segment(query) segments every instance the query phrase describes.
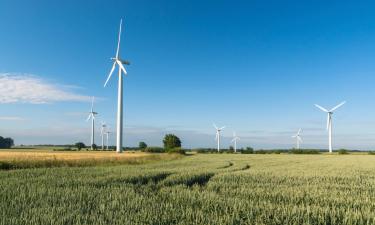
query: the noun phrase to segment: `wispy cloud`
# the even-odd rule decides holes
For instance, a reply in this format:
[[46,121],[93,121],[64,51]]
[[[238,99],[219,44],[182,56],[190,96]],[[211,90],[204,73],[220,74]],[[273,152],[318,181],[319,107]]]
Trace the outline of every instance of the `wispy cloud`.
[[42,104],[55,102],[68,101],[90,101],[91,97],[79,94],[72,92],[70,86],[52,84],[35,75],[25,74],[4,73],[0,73],[0,103],[21,103]]
[[0,116],[0,120],[3,121],[22,121],[26,120],[25,118],[12,116]]

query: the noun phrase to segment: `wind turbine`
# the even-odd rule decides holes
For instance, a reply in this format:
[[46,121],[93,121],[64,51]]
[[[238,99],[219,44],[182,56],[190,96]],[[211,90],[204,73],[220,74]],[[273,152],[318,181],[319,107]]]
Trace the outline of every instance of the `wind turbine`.
[[104,135],[106,131],[106,126],[105,122],[101,122],[101,131],[102,145],[102,150],[104,150]]
[[328,114],[327,119],[327,127],[329,138],[329,152],[332,153],[332,118],[333,112],[346,103],[345,101],[344,101],[330,110],[328,110],[319,105],[315,104],[315,106],[324,112],[326,112]]
[[216,130],[216,136],[215,140],[217,140],[217,149],[219,153],[220,151],[220,132],[226,127],[224,126],[220,128],[217,127],[215,123],[213,125]]
[[95,142],[94,138],[96,137],[94,137],[95,121],[95,115],[99,114],[96,111],[95,113],[93,109],[94,103],[94,97],[92,97],[92,101],[91,110],[89,113],[89,115],[86,121],[89,121],[91,119],[92,126],[91,131],[91,150],[93,150],[94,140]]
[[121,154],[122,150],[122,143],[123,121],[123,89],[122,72],[123,72],[125,76],[127,73],[123,64],[127,65],[131,65],[128,61],[122,60],[119,55],[120,47],[121,34],[122,24],[122,20],[121,18],[120,23],[118,38],[117,48],[115,57],[112,57],[111,60],[113,61],[113,65],[105,83],[104,86],[105,87],[110,79],[117,65],[118,67],[118,87],[117,118],[117,129],[116,136],[117,134],[116,147],[116,152]]
[[237,141],[241,139],[237,136],[236,137],[236,133],[234,131],[233,133],[233,138],[231,142],[234,142],[234,152],[237,153]]
[[300,149],[300,143],[302,143],[302,139],[300,134],[301,134],[302,129],[300,128],[296,135],[292,136],[292,138],[296,138],[297,148],[298,149]]
[[108,150],[109,140],[108,142],[109,138],[109,134],[111,133],[113,133],[107,130],[105,133],[106,135],[106,150]]

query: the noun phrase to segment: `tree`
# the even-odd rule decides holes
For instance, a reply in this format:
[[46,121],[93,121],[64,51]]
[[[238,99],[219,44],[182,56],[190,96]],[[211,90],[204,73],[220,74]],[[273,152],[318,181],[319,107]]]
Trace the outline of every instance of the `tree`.
[[146,149],[147,148],[147,144],[144,142],[139,142],[139,149]]
[[181,141],[176,135],[172,134],[169,134],[165,135],[165,136],[163,140],[164,148],[167,149],[171,149],[179,147],[181,147]]
[[8,137],[9,138],[4,138],[0,136],[0,148],[12,148],[10,147],[14,146],[14,141],[13,139]]
[[95,144],[93,144],[92,147],[92,149],[96,151],[98,148],[99,147]]
[[246,149],[245,150],[241,150],[241,153],[244,154],[254,154],[254,149],[251,147],[246,147]]
[[6,148],[12,148],[10,147],[14,146],[14,140],[13,139],[8,137],[9,138],[4,138],[4,140]]
[[76,148],[79,150],[81,150],[81,149],[86,147],[84,143],[80,142],[76,142],[78,143],[75,143]]

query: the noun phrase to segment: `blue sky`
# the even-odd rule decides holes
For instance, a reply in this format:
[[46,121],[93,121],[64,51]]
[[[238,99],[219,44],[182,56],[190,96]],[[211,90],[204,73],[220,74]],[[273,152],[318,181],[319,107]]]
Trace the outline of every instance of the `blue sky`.
[[145,141],[150,145],[161,145],[162,135],[172,132],[180,136],[185,147],[215,147],[213,122],[228,126],[224,133],[223,146],[228,146],[233,130],[242,138],[238,145],[260,148],[286,148],[295,146],[291,136],[301,127],[303,131],[304,147],[327,148],[327,134],[325,130],[325,115],[312,105],[316,103],[329,108],[344,100],[349,102],[334,114],[334,147],[370,149],[375,147],[375,121],[373,117],[375,92],[372,87],[375,81],[375,24],[374,3],[362,1],[182,1],[163,0],[159,1],[89,1],[33,1],[1,0],[0,5],[0,124],[0,135],[13,137],[17,144],[62,144],[82,141],[89,143],[90,124],[85,122],[90,107],[89,96],[95,95],[98,99],[95,106],[99,114],[97,122],[106,121],[114,131],[115,125],[117,79],[112,79],[107,88],[102,87],[111,66],[110,59],[115,53],[119,20],[124,19],[121,52],[122,57],[131,61],[124,83],[125,146],[134,146],[140,141]]

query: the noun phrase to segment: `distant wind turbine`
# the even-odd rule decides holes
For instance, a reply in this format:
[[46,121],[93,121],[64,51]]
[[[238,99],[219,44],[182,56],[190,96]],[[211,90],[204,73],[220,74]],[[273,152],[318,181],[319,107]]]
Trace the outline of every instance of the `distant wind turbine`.
[[89,115],[86,121],[89,121],[91,119],[92,126],[91,129],[91,150],[93,150],[93,146],[95,142],[94,138],[95,138],[94,132],[95,126],[95,115],[99,114],[98,113],[93,111],[95,110],[93,109],[94,105],[94,97],[92,97],[92,101],[91,110],[89,113]]
[[104,86],[105,87],[110,79],[117,65],[118,67],[118,87],[117,118],[117,130],[116,134],[117,138],[116,143],[116,149],[117,153],[121,153],[122,151],[122,143],[123,121],[123,89],[122,72],[123,72],[125,76],[127,73],[123,64],[126,65],[130,65],[129,61],[122,60],[119,55],[122,25],[122,20],[121,18],[120,23],[118,38],[118,41],[116,53],[115,57],[110,59],[113,61],[113,65],[105,83]]
[[233,138],[231,142],[234,142],[234,152],[237,153],[237,141],[241,139],[235,134],[237,133],[233,132]]
[[296,148],[299,149],[300,149],[300,143],[302,143],[301,133],[302,129],[300,128],[296,135],[292,136],[292,138],[296,138],[296,144],[297,142]]
[[220,151],[220,132],[226,127],[224,126],[220,128],[217,127],[215,123],[213,125],[216,130],[216,138],[215,138],[217,141],[217,149],[219,153]]
[[346,102],[344,101],[330,110],[328,110],[319,105],[315,104],[315,106],[324,112],[326,112],[328,114],[327,119],[327,127],[329,138],[329,152],[332,153],[332,118],[333,112],[345,104]]
[[106,126],[105,122],[101,122],[101,131],[102,145],[102,150],[104,150],[104,135],[106,131]]
[[113,133],[107,130],[105,133],[106,135],[106,150],[108,150],[109,142],[109,134],[111,133]]

